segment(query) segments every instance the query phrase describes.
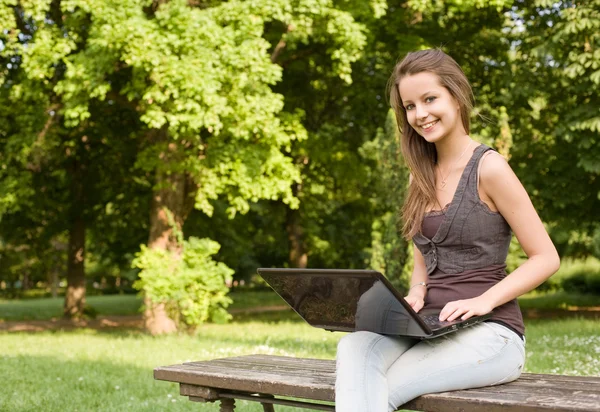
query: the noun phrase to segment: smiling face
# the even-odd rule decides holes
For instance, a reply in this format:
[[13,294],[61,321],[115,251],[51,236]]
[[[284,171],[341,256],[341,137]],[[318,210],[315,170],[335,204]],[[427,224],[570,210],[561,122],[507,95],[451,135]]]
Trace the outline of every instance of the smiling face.
[[460,105],[447,89],[441,85],[437,75],[429,72],[421,72],[416,74],[403,77],[399,83],[399,93],[410,126],[427,141],[431,143],[438,142],[448,137],[467,135],[461,120]]

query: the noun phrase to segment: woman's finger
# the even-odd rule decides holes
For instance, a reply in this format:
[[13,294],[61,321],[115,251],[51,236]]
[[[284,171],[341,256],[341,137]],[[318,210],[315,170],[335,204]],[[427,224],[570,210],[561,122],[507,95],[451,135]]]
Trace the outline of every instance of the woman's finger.
[[474,316],[475,314],[473,310],[468,310],[461,318],[461,320],[466,320]]
[[466,309],[461,307],[457,307],[452,314],[448,317],[447,321],[452,321],[459,317],[461,315],[466,312]]

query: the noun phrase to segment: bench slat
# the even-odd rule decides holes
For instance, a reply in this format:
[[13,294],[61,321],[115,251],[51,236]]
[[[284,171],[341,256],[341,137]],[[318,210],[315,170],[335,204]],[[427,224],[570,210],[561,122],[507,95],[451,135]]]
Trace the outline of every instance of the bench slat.
[[299,376],[297,369],[291,373],[250,371],[242,368],[227,369],[205,365],[204,369],[200,364],[191,365],[185,364],[156,368],[154,374],[155,379],[223,389],[236,390],[254,393],[267,393],[282,396],[288,396],[308,399],[333,401],[333,383],[335,379],[334,374],[328,380],[321,377],[314,377],[306,371]]
[[[251,355],[198,362],[190,362],[182,364],[156,368],[154,374],[156,379],[212,388],[255,393],[262,393],[323,401],[334,401],[335,361],[263,355]],[[585,377],[557,375],[523,374],[519,380],[505,385],[466,390],[424,395],[402,406],[407,409],[447,412],[457,411],[490,412],[511,410],[529,412],[558,411],[600,411],[600,377]]]
[[484,388],[425,395],[410,402],[405,407],[409,409],[425,410],[429,412],[444,411],[464,411],[468,403],[468,411],[493,411],[500,410],[505,411],[510,409],[527,412],[558,411],[600,411],[600,399],[599,394],[587,394],[581,393],[574,396],[575,391],[544,388],[542,391],[533,391],[509,383],[504,385],[497,386],[498,390],[490,391],[488,387]]

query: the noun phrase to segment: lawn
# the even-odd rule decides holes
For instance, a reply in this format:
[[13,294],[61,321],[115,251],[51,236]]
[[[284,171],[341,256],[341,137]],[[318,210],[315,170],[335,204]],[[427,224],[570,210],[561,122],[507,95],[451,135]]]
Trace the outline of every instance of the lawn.
[[[152,380],[152,369],[157,366],[196,360],[255,353],[333,358],[339,335],[312,328],[295,320],[275,320],[269,315],[257,322],[239,321],[226,325],[207,325],[198,330],[195,336],[184,335],[154,338],[138,332],[99,332],[87,329],[67,332],[15,333],[0,334],[0,375],[3,383],[0,398],[0,410],[13,411],[155,411],[159,410],[182,411],[218,411],[218,406],[193,403],[178,395],[178,385]],[[262,411],[261,406],[238,401],[240,412]],[[293,408],[278,408],[279,411],[293,411]],[[284,314],[283,318],[291,318],[290,314]]]
[[[21,320],[48,320],[62,316],[63,298],[37,298],[39,299],[0,300],[0,321]],[[520,304],[523,309],[565,309],[579,307],[600,307],[600,295],[560,292],[545,294],[533,292],[524,296],[519,299]],[[141,299],[135,295],[108,295],[106,296],[90,296],[86,298],[87,304],[93,308],[99,316],[130,315],[140,314]],[[283,301],[277,294],[269,290],[245,290],[231,293],[233,304],[228,308],[233,312],[239,313],[256,307],[275,306],[285,305]]]
[[[312,328],[299,321],[293,313],[287,312],[245,315],[226,325],[206,325],[200,328],[195,335],[152,337],[137,331],[105,332],[86,329],[64,332],[16,333],[0,333],[0,374],[3,382],[0,399],[0,410],[15,411],[154,411],[158,410],[181,411],[218,411],[218,405],[193,403],[178,395],[177,384],[152,380],[153,367],[189,361],[255,353],[334,359],[337,342],[342,335]],[[527,372],[560,373],[575,375],[600,375],[600,338],[598,331],[600,324],[597,320],[569,319],[565,320],[540,320],[527,322]],[[243,412],[263,411],[257,404],[238,401],[238,411]],[[300,411],[294,408],[277,407],[280,412]]]
[[[23,320],[48,320],[62,316],[64,299],[62,297],[54,298],[21,299],[7,300],[0,299],[0,321]],[[100,316],[131,315],[139,314],[142,302],[137,295],[106,295],[104,296],[87,296],[86,301],[87,305],[91,306]],[[234,303],[228,308],[234,311],[243,311],[247,309],[262,306],[284,305],[284,303],[278,295],[269,290],[246,290],[242,292],[234,292],[229,295]]]
[[[0,392],[0,411],[154,411],[158,410],[181,411],[218,411],[218,405],[193,403],[178,394],[178,385],[152,380],[153,367],[190,361],[255,353],[333,359],[337,342],[343,334],[327,332],[307,326],[291,310],[257,313],[247,310],[255,307],[281,305],[279,297],[267,291],[245,291],[232,294],[234,321],[225,325],[203,325],[194,334],[160,337],[151,337],[137,330],[116,331],[85,329],[66,331],[27,333],[0,333],[0,374],[2,381]],[[527,320],[527,355],[526,372],[600,376],[600,319],[569,319]],[[61,315],[62,299],[37,299],[33,300],[0,301],[0,320],[46,319]],[[549,308],[599,305],[598,297],[560,293],[552,295],[528,295],[520,300],[524,308]],[[87,301],[101,315],[137,314],[141,302],[134,296],[90,296]],[[239,401],[237,410],[241,412],[262,412],[259,404]],[[301,411],[290,407],[276,407],[279,412]]]
[[575,310],[581,308],[600,307],[600,295],[590,294],[571,293],[562,291],[558,291],[553,293],[540,293],[535,291],[522,296],[518,299],[521,309],[542,309],[540,310],[556,309]]

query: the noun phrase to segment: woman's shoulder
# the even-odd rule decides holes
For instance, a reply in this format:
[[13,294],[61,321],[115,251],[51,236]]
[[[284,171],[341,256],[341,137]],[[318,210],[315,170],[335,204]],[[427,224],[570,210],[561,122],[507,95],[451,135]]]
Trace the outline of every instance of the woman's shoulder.
[[481,159],[479,166],[479,175],[478,175],[480,195],[482,191],[490,197],[495,198],[494,194],[506,194],[518,189],[522,185],[507,161],[500,153],[493,150],[488,150]]
[[483,155],[479,163],[479,174],[480,182],[484,183],[487,181],[499,179],[513,174],[513,172],[507,160],[501,154],[494,150],[488,150]]

